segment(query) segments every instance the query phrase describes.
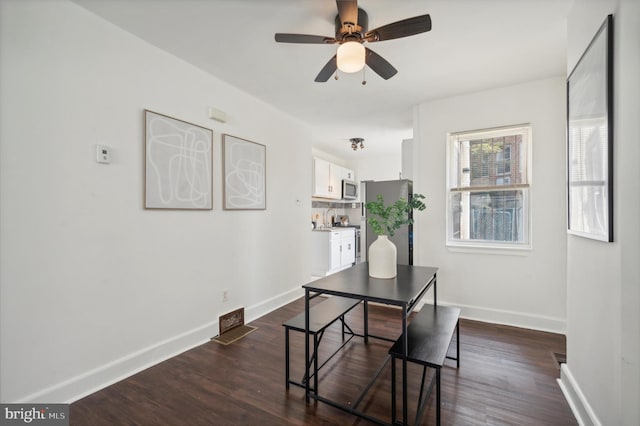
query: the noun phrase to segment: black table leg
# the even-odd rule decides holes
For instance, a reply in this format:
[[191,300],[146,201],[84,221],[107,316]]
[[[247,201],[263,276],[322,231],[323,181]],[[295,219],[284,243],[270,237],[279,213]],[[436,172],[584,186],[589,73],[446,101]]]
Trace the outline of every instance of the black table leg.
[[437,306],[437,274],[434,274],[433,282],[434,296],[434,306]]
[[368,301],[364,299],[364,337],[365,343],[368,343],[368,335],[369,337],[368,328]]
[[309,383],[310,371],[309,372],[310,366],[309,339],[310,335],[309,330],[309,324],[310,320],[309,315],[309,289],[305,289],[305,365],[306,371],[305,390],[305,394],[306,402],[309,403],[310,399],[309,393],[310,393]]
[[403,347],[402,370],[402,382],[403,390],[402,388],[403,402],[403,424],[407,424],[408,415],[407,398],[407,359],[408,349],[407,326],[407,317],[408,315],[406,306],[403,306],[402,315],[402,325]]
[[314,394],[318,395],[318,353],[319,347],[318,349],[319,344],[318,339],[318,334],[314,332],[314,351],[312,357],[313,355],[314,363],[314,385],[313,390]]
[[439,426],[441,425],[441,392],[440,387],[441,383],[440,368],[436,368],[436,425]]
[[392,368],[391,371],[391,388],[392,390],[391,395],[392,419],[391,423],[394,424],[396,423],[396,366],[396,357],[391,357]]
[[289,328],[285,326],[285,367],[286,385],[286,389],[290,389],[290,369],[289,365],[290,361],[289,352]]
[[460,366],[460,340],[459,323],[459,319],[456,326],[456,365],[458,369]]

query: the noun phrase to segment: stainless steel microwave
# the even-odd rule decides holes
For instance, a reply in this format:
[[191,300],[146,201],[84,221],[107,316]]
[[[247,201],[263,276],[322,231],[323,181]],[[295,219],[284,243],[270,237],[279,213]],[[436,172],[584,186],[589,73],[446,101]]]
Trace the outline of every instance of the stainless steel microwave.
[[355,182],[347,180],[342,180],[342,199],[353,200],[357,199],[358,193],[358,184]]

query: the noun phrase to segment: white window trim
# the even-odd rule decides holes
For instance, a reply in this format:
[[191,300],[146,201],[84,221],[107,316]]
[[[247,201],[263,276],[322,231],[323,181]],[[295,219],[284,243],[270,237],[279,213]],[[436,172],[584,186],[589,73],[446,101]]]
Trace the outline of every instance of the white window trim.
[[[533,250],[532,216],[532,189],[533,185],[532,174],[532,160],[533,130],[530,123],[526,123],[500,127],[458,132],[449,132],[446,136],[446,165],[445,216],[446,220],[445,233],[445,244],[448,250],[454,252],[490,254],[519,255],[527,255]],[[450,207],[450,194],[453,187],[451,182],[458,181],[454,174],[458,172],[452,165],[452,142],[450,138],[470,134],[477,135],[490,134],[494,137],[507,136],[520,129],[527,133],[526,151],[527,155],[526,172],[529,192],[525,207],[525,225],[528,238],[526,243],[511,243],[484,241],[455,241],[450,238],[452,223]]]

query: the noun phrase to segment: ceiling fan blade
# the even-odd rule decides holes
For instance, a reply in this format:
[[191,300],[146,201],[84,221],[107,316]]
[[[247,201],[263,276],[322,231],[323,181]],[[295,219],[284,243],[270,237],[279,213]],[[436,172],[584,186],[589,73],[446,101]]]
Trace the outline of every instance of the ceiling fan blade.
[[369,42],[381,41],[405,37],[425,32],[430,31],[432,26],[430,15],[426,14],[391,23],[367,32],[365,35],[365,39]]
[[337,42],[335,38],[315,35],[296,34],[280,33],[275,33],[275,42],[292,43],[315,44],[333,44]]
[[354,28],[358,23],[358,11],[357,0],[336,0],[337,7],[340,20],[343,26],[347,23],[353,24]]
[[325,65],[316,77],[314,81],[317,82],[325,82],[336,72],[337,68],[337,55],[334,55]]
[[383,79],[387,80],[395,75],[397,71],[391,64],[379,55],[371,50],[365,47],[366,53],[365,60],[367,65]]

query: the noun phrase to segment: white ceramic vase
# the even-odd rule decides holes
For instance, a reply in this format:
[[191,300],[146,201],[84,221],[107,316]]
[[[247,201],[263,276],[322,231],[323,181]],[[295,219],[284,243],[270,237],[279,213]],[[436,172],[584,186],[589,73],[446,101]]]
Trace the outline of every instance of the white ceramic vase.
[[374,278],[389,279],[396,277],[397,273],[397,249],[394,243],[389,240],[387,235],[379,235],[377,239],[373,242],[369,248],[368,256],[369,276]]

